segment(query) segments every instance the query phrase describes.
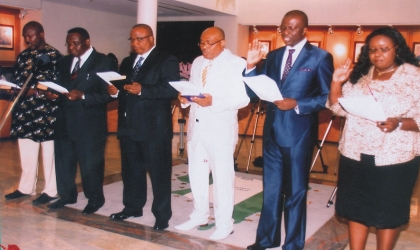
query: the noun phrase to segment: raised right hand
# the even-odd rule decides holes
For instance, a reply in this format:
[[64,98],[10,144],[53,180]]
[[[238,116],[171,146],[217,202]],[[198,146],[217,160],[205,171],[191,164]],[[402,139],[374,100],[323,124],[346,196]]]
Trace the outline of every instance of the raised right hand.
[[247,59],[246,57],[247,63],[247,69],[251,69],[256,66],[259,61],[267,54],[261,50],[262,47],[260,42],[256,39],[254,39],[251,45],[251,43],[250,42],[247,54]]

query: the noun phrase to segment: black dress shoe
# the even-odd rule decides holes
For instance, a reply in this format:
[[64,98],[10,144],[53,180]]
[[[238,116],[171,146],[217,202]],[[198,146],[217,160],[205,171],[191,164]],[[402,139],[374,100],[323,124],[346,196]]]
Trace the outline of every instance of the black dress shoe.
[[265,250],[266,248],[261,246],[257,243],[254,243],[254,244],[247,246],[247,250]]
[[29,196],[29,194],[24,194],[22,193],[18,190],[17,190],[12,193],[8,193],[10,194],[5,195],[5,198],[8,200],[14,199],[26,196]]
[[130,213],[123,211],[122,211],[118,213],[111,214],[109,218],[116,220],[124,220],[130,217],[141,217],[142,215],[142,213],[137,213],[139,214],[134,213]]
[[58,198],[59,197],[51,197],[45,193],[42,193],[38,198],[32,201],[33,206],[34,205],[38,205],[43,204]]
[[164,220],[165,221],[158,220],[157,219],[153,228],[154,230],[161,231],[167,228],[168,228],[169,224],[168,225],[168,221]]
[[66,200],[60,199],[58,200],[53,203],[49,205],[48,204],[48,208],[53,209],[58,209],[63,207],[68,204],[75,204],[76,202],[76,200]]
[[90,203],[89,202],[82,212],[82,214],[92,214],[99,210],[103,205],[102,203],[102,205]]

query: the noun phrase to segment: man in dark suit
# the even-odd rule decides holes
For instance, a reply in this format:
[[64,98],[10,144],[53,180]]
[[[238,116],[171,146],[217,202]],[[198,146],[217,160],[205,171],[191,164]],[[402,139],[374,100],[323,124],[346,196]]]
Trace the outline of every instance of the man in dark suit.
[[130,40],[132,49],[135,53],[123,60],[120,69],[120,73],[128,78],[130,83],[119,89],[111,85],[107,89],[111,96],[119,98],[119,106],[118,137],[120,141],[121,153],[122,177],[124,186],[123,195],[124,210],[110,215],[110,219],[121,220],[131,217],[137,217],[142,216],[147,197],[147,191],[146,172],[149,171],[153,190],[153,197],[152,212],[156,219],[154,230],[162,230],[168,227],[168,222],[172,215],[171,206],[171,180],[172,158],[172,135],[173,137],[171,106],[171,100],[177,97],[177,91],[169,85],[168,81],[179,81],[180,77],[177,58],[155,48],[153,32],[147,24],[137,24],[131,29]]
[[[310,163],[314,146],[316,141],[317,129],[318,111],[324,108],[329,91],[333,70],[333,60],[331,54],[312,45],[306,40],[305,35],[307,31],[308,19],[305,13],[296,9],[285,14],[280,27],[281,34],[286,46],[268,53],[260,73],[266,75],[276,81],[284,99],[267,104],[263,138],[264,142],[263,146],[264,172],[263,180],[264,194],[263,204],[255,244],[251,245],[246,249],[266,249],[280,246],[280,231],[282,212],[284,206],[285,230],[286,234],[283,249],[288,250],[303,249],[305,241],[306,219],[306,202]],[[264,54],[256,41],[248,52],[246,76],[256,75],[255,65],[260,61]]]
[[73,28],[68,31],[66,42],[70,54],[64,58],[60,67],[60,74],[57,83],[69,90],[68,94],[59,97],[61,104],[61,108],[57,118],[56,139],[55,143],[56,165],[57,186],[60,199],[49,205],[49,208],[56,209],[76,202],[78,194],[75,183],[76,170],[79,162],[84,194],[89,201],[82,214],[90,214],[96,212],[105,202],[103,191],[104,165],[104,153],[107,134],[107,103],[112,100],[107,91],[107,83],[97,76],[96,72],[114,71],[118,70],[112,60],[105,55],[96,51],[90,44],[90,36],[84,28]]

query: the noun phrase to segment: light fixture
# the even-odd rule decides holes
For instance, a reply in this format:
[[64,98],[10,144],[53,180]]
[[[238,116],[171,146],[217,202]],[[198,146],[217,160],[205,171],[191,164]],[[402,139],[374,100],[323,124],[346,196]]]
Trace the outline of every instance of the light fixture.
[[329,25],[328,32],[331,36],[333,33],[333,29],[331,25]]
[[20,10],[19,18],[22,19],[24,18],[27,13],[28,12],[24,9]]
[[281,33],[281,31],[280,26],[277,26],[277,31],[280,35]]
[[362,35],[363,33],[362,29],[360,25],[358,25],[357,32],[358,35]]
[[258,34],[259,32],[255,25],[253,25],[253,32],[254,34]]

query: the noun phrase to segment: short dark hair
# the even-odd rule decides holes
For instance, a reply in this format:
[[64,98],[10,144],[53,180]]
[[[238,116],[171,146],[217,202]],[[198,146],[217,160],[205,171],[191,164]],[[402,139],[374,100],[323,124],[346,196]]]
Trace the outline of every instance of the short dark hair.
[[86,29],[80,27],[76,27],[71,29],[67,31],[68,35],[70,33],[76,33],[80,34],[82,39],[85,40],[90,39],[90,36]]
[[365,43],[361,49],[358,59],[358,61],[353,70],[350,76],[350,82],[354,84],[364,75],[368,74],[370,68],[372,64],[369,57],[369,44],[372,39],[373,38],[380,35],[385,36],[391,39],[396,47],[396,53],[397,55],[394,60],[398,66],[407,63],[411,64],[418,67],[420,66],[418,60],[416,59],[414,54],[408,46],[404,38],[401,33],[396,30],[392,28],[387,26],[375,30],[366,37]]
[[23,30],[24,31],[29,28],[32,28],[36,30],[37,34],[44,32],[44,29],[42,25],[38,22],[34,21],[32,21],[28,22],[28,23],[24,25]]
[[288,12],[284,15],[284,17],[289,16],[300,16],[303,20],[303,24],[304,22],[305,27],[308,27],[308,19],[307,15],[303,11],[297,10],[292,10]]

